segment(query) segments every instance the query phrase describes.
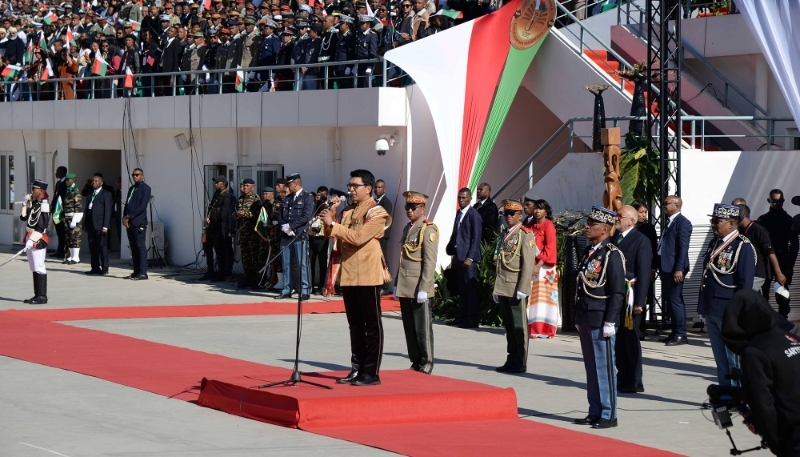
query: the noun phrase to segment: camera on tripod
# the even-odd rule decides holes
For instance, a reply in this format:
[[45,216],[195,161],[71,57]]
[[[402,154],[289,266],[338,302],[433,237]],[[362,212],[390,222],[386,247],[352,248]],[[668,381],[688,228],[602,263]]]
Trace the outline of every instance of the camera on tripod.
[[717,426],[721,429],[726,429],[733,426],[731,415],[732,412],[738,412],[744,416],[747,412],[748,408],[744,400],[741,387],[735,386],[723,386],[716,384],[710,384],[707,389],[707,393],[709,396],[709,402],[712,406],[712,415]]

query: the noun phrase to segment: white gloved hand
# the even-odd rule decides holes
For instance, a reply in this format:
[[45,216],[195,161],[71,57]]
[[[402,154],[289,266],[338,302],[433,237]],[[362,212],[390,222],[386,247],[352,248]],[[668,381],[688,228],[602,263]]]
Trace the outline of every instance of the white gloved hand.
[[77,222],[73,220],[70,223],[70,228],[76,228],[77,224]]
[[395,300],[399,300],[398,296],[397,295],[397,286],[393,287],[393,297]]
[[27,251],[33,248],[34,244],[33,240],[28,239],[25,245],[25,251]]
[[516,298],[519,300],[524,300],[527,296],[528,295],[520,291],[517,291],[516,294]]
[[347,76],[351,75],[352,71],[350,67],[346,67],[345,71],[345,75]]
[[272,221],[272,225],[273,225],[277,226],[278,224],[278,222],[276,221]]
[[603,332],[603,336],[605,337],[609,337],[613,336],[616,332],[615,323],[605,322],[602,330]]
[[493,301],[496,303],[499,303],[499,296],[495,294],[492,294]]
[[288,234],[290,230],[289,224],[287,223],[286,223],[281,226],[281,229],[284,233]]
[[417,294],[417,302],[421,304],[426,302],[428,300],[428,296],[426,291],[420,290]]
[[255,73],[251,71],[247,73],[246,76],[248,80],[252,80],[255,74],[253,74]]
[[372,68],[366,68],[365,72],[367,75],[371,75],[373,71]]
[[187,75],[183,74],[184,75],[180,75],[183,82],[186,82],[188,77]]
[[289,237],[293,237],[295,236],[295,232],[292,230],[287,233],[287,234]]

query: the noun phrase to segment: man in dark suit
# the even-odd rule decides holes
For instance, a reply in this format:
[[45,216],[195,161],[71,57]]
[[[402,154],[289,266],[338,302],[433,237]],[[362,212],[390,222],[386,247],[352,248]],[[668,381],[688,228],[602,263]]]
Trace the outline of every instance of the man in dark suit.
[[614,243],[623,253],[625,260],[626,281],[631,285],[626,298],[626,304],[621,311],[621,322],[615,343],[616,365],[618,372],[618,393],[631,393],[644,392],[642,377],[642,354],[640,340],[640,323],[646,302],[650,284],[650,275],[652,264],[652,249],[649,239],[635,227],[638,220],[638,211],[633,206],[623,206],[618,213],[615,224],[617,231]]
[[491,188],[488,183],[482,183],[477,187],[476,197],[477,201],[473,206],[478,212],[482,221],[482,231],[481,242],[485,242],[492,243],[497,235],[498,208],[494,201],[490,198]]
[[[54,194],[51,206],[51,211],[55,211],[56,207],[56,203],[60,196],[63,206],[67,188],[65,177],[68,171],[66,167],[62,166],[58,166],[55,176],[59,179],[55,184],[54,189]],[[54,253],[49,257],[54,258],[58,258],[63,260],[66,256],[67,249],[66,230],[66,223],[62,221],[61,223],[55,224],[55,229],[58,241],[58,247]]]
[[686,333],[687,329],[685,304],[682,295],[684,279],[689,269],[688,251],[689,243],[693,228],[691,222],[681,214],[682,201],[678,196],[670,195],[664,199],[662,211],[668,216],[667,227],[663,230],[657,252],[660,256],[660,267],[664,300],[670,311],[672,319],[671,331],[668,336],[659,340],[669,346],[688,344]]
[[122,223],[125,227],[130,246],[133,266],[133,273],[126,278],[134,280],[148,280],[147,269],[147,259],[146,236],[148,219],[147,218],[147,209],[151,195],[151,189],[144,181],[143,169],[137,168],[133,170],[132,177],[134,181],[127,194]]
[[714,237],[709,244],[703,259],[703,274],[698,305],[698,313],[705,318],[707,324],[709,339],[717,367],[718,384],[725,386],[733,385],[731,379],[725,377],[731,374],[731,370],[738,367],[737,356],[726,345],[722,337],[722,318],[729,301],[736,292],[745,289],[752,289],[755,270],[755,249],[747,237],[740,235],[737,229],[740,217],[740,207],[715,203],[711,221]]
[[[379,206],[382,206],[391,218],[393,208],[391,200],[386,195],[386,184],[384,180],[380,179],[375,181],[375,200]],[[390,234],[391,226],[385,230],[383,237],[379,239],[380,246],[384,257],[388,263],[387,250]],[[384,284],[381,293],[383,295],[392,295],[392,282]]]
[[[177,37],[177,30],[174,26],[167,29],[167,35],[163,47],[163,51],[161,59],[161,70],[163,73],[176,72],[180,70],[181,55],[183,47],[180,41]],[[160,87],[163,92],[171,94],[171,82],[176,76],[163,76]]]
[[446,253],[452,257],[452,265],[459,295],[459,304],[458,317],[447,325],[457,325],[461,328],[477,328],[479,323],[478,306],[478,289],[477,266],[481,258],[480,245],[482,230],[482,221],[479,214],[470,204],[472,197],[469,188],[462,188],[458,194],[459,211],[457,212],[451,236],[446,248]]
[[103,188],[104,179],[101,173],[95,173],[91,182],[93,190],[85,199],[83,226],[88,235],[89,246],[91,257],[91,270],[85,273],[92,275],[108,275],[108,229],[110,225],[113,208],[113,199],[111,193]]

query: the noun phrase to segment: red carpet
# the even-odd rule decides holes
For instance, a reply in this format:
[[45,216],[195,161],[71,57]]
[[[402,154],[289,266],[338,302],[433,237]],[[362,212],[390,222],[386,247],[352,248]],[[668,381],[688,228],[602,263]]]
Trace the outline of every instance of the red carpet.
[[240,376],[223,380],[205,380],[197,404],[266,422],[303,429],[425,422],[444,422],[470,420],[491,420],[514,419],[518,418],[515,392],[511,389],[503,389],[483,384],[423,374],[411,370],[381,371],[381,387],[361,388],[335,384],[335,378],[345,376],[345,372],[312,373],[304,377],[310,381],[332,386],[333,390],[300,384],[296,387],[279,387],[261,390],[246,390],[253,385],[252,380]]
[[[514,412],[510,404],[515,398],[513,391],[469,382],[405,371],[383,371],[383,386],[363,388],[340,386],[331,391],[311,387],[283,388],[267,391],[247,391],[242,406],[245,415],[265,420],[265,409],[277,410],[283,423],[298,426],[312,432],[405,454],[418,456],[516,454],[566,455],[585,456],[601,450],[605,454],[618,456],[671,456],[675,454],[577,431],[513,418]],[[237,393],[241,399],[242,385],[252,386],[288,378],[289,370],[103,332],[79,328],[16,315],[0,311],[0,355],[71,371],[170,397],[197,401],[201,378],[233,381],[233,383],[206,381],[203,401],[219,401],[226,411],[239,415]],[[334,373],[305,375],[309,379],[330,383]],[[385,413],[393,413],[395,422],[379,419]],[[494,420],[475,420],[481,417]]]
[[[131,306],[87,308],[43,309],[8,310],[9,313],[47,321],[62,321],[110,319],[155,318],[236,316],[263,315],[287,315],[296,314],[296,301],[287,301],[238,304],[212,304],[190,305],[160,306]],[[344,313],[344,302],[340,299],[327,302],[303,302],[303,314],[317,314]],[[390,297],[383,297],[381,304],[383,312],[400,311],[400,306],[399,302]]]

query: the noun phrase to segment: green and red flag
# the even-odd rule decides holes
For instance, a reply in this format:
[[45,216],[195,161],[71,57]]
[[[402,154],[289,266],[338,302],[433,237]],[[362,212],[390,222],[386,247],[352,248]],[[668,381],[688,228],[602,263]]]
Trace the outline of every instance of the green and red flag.
[[34,57],[33,50],[33,40],[30,40],[26,49],[26,51],[23,57],[23,63],[25,64],[29,64],[33,61]]
[[66,34],[65,32],[67,44],[68,42],[71,46],[75,46],[78,44],[77,43],[71,30],[67,27]]
[[49,78],[49,77],[53,76],[53,72],[50,61],[49,59],[45,59],[46,64],[46,68],[44,69],[43,70],[41,75],[39,79],[40,80],[40,84],[44,84]]
[[235,87],[236,91],[241,92],[243,92],[244,88],[245,80],[245,72],[241,70],[241,66],[237,65],[237,69],[235,83]]
[[52,219],[54,224],[58,224],[62,222],[63,218],[63,211],[62,200],[60,196],[57,199],[54,211],[52,217]]
[[44,22],[49,25],[50,25],[57,21],[58,19],[57,15],[51,11],[44,17]]
[[1,76],[7,79],[13,79],[18,73],[22,68],[20,66],[12,65],[8,65],[1,71],[0,76]]
[[92,74],[102,76],[106,76],[107,71],[108,63],[104,61],[98,53],[95,57],[94,62],[92,66]]
[[127,89],[132,89],[134,86],[134,75],[130,69],[131,68],[126,68],[126,73],[124,79],[123,87]]
[[[478,184],[523,78],[554,23],[556,14],[555,0],[513,0],[493,13],[461,24],[417,42],[396,48],[386,53],[385,58],[407,72],[415,81],[427,100],[436,129],[446,180],[455,183],[453,189],[468,187],[474,190]],[[454,14],[446,11],[444,15]]]
[[131,23],[132,27],[132,31],[138,32],[139,31],[140,31],[141,24],[140,23],[136,21],[130,20],[129,22]]
[[38,45],[39,49],[42,49],[47,50],[48,46],[47,45],[46,38],[45,40],[44,34],[41,34],[39,43]]
[[436,15],[446,16],[454,20],[463,18],[463,14],[461,11],[449,9],[443,9],[436,13]]

